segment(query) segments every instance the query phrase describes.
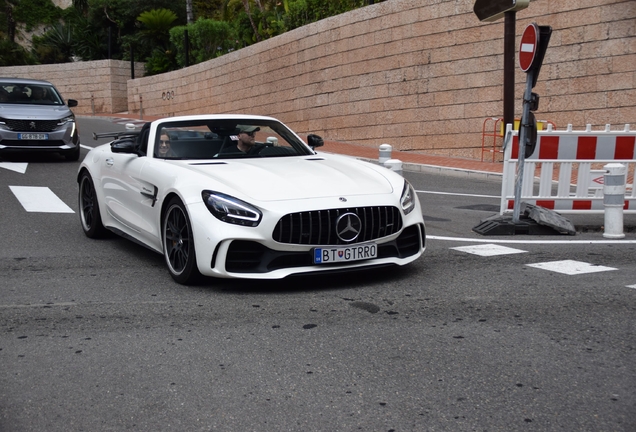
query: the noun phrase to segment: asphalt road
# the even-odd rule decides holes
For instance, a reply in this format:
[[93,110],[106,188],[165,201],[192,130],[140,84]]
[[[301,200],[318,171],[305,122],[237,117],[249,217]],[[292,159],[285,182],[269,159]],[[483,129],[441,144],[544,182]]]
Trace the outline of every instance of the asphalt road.
[[[583,231],[574,236],[481,236],[470,229],[497,212],[500,183],[495,179],[420,173],[404,173],[419,192],[429,237],[426,252],[420,260],[404,268],[293,278],[273,282],[213,280],[189,288],[172,282],[161,256],[118,237],[97,241],[84,237],[77,212],[76,164],[51,155],[11,158],[12,165],[0,164],[0,366],[0,431],[478,431],[635,431],[636,423],[636,239],[634,219],[626,216],[627,237],[621,241],[604,241],[599,217],[572,218]],[[26,211],[10,186],[47,187],[71,209],[70,213]],[[83,143],[92,147],[91,132],[123,128],[103,119],[80,119]]]

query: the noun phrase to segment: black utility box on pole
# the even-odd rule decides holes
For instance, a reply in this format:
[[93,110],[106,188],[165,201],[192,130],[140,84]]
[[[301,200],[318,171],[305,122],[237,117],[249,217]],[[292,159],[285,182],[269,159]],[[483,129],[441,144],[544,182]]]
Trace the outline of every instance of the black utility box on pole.
[[515,98],[514,94],[515,80],[515,42],[516,12],[528,7],[529,0],[476,0],[473,9],[475,14],[480,21],[485,22],[493,22],[505,16],[504,31],[504,66],[503,89],[503,113],[504,129],[506,124],[514,124],[514,104]]

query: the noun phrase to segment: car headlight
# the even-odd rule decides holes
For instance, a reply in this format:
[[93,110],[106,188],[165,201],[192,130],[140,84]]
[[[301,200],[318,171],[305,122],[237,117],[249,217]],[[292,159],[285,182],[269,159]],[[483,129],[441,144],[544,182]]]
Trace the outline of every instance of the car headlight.
[[58,126],[61,126],[65,124],[74,122],[75,120],[75,119],[74,115],[69,115],[71,116],[68,116],[59,120],[58,122]]
[[207,190],[202,192],[202,197],[204,202],[210,213],[220,220],[229,223],[246,226],[256,227],[260,222],[263,214],[255,207],[245,202],[231,196],[216,192]]
[[414,209],[415,205],[415,192],[413,188],[409,182],[405,181],[400,201],[402,209],[405,215],[410,213]]

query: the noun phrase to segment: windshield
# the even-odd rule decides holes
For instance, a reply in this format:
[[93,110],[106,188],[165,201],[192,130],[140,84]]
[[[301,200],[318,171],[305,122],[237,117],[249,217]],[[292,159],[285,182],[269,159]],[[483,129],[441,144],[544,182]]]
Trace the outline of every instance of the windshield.
[[167,122],[160,125],[157,131],[153,157],[167,159],[226,159],[260,157],[281,157],[305,155],[313,154],[311,150],[281,123],[269,120],[248,120],[244,119],[234,120],[214,120],[209,119],[172,122]]
[[20,84],[4,82],[0,84],[0,103],[9,104],[25,104],[48,105],[63,105],[63,101],[60,95],[52,85],[40,84]]

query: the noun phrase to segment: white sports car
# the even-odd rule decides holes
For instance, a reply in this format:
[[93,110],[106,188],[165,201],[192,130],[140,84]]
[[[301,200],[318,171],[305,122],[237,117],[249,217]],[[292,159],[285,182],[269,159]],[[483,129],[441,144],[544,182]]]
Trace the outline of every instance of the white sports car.
[[191,283],[201,275],[234,278],[275,279],[297,274],[385,265],[404,265],[419,258],[425,249],[425,227],[418,199],[410,183],[395,172],[381,166],[349,157],[315,152],[314,148],[323,145],[323,140],[314,134],[307,137],[308,144],[278,120],[269,117],[238,115],[199,115],[166,118],[147,123],[140,130],[96,135],[117,138],[112,142],[92,149],[81,164],[78,174],[80,219],[85,234],[92,239],[103,235],[109,230],[163,254],[172,279],[180,283]]

